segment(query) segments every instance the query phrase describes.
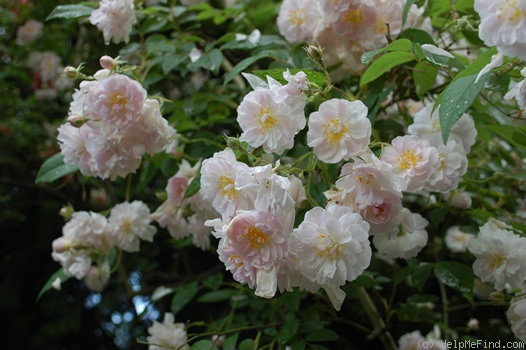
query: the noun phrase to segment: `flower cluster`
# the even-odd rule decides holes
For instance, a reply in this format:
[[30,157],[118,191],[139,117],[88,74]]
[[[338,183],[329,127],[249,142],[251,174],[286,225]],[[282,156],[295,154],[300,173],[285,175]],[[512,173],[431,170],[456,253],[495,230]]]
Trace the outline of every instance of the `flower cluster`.
[[187,343],[187,335],[184,323],[174,323],[174,315],[171,313],[165,313],[164,318],[162,323],[155,321],[152,326],[147,330],[150,335],[147,339],[149,345],[148,349],[152,350],[175,349],[186,350],[190,349]]
[[32,85],[36,98],[40,100],[47,100],[56,98],[60,92],[71,87],[71,81],[64,76],[64,67],[62,66],[60,57],[55,53],[51,51],[32,51],[27,60],[27,65],[33,72],[33,78]]
[[109,44],[112,38],[115,43],[128,42],[133,26],[137,21],[135,13],[135,6],[133,0],[101,0],[98,9],[92,11],[89,18],[90,22],[103,32],[103,36],[106,44]]
[[[175,140],[175,131],[161,115],[159,101],[147,97],[147,93],[141,84],[127,76],[108,69],[101,69],[94,76],[94,80],[85,80],[80,83],[80,88],[74,93],[67,122],[59,127],[58,138],[65,163],[77,164],[84,175],[97,176],[103,179],[109,178],[113,180],[117,177],[124,177],[138,168],[145,153],[152,155],[161,151]],[[108,65],[108,57],[103,57],[100,62],[103,67]]]
[[[341,62],[342,66],[333,76],[340,76],[342,72],[357,74],[361,73],[365,68],[360,58],[364,52],[380,48],[387,43],[387,35],[395,36],[402,30],[402,13],[405,1],[398,0],[392,1],[374,0],[370,1],[316,0],[284,0],[281,6],[277,22],[280,33],[291,43],[318,43],[323,49],[323,58],[328,67]],[[415,23],[422,23],[423,28],[428,28],[416,6],[412,5],[408,21]]]
[[54,240],[52,246],[52,258],[61,264],[66,275],[81,279],[93,290],[99,291],[104,288],[110,277],[110,268],[109,253],[111,248],[115,247],[128,252],[138,252],[141,240],[152,241],[157,229],[150,224],[150,212],[146,204],[140,201],[120,203],[113,207],[108,218],[101,214],[93,212],[80,211],[72,213],[70,218],[63,227],[62,236]]

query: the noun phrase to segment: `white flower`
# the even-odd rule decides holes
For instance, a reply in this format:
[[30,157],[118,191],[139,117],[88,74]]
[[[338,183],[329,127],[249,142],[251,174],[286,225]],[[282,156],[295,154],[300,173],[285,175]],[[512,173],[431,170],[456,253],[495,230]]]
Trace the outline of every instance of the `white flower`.
[[148,350],[165,350],[169,349],[188,350],[189,348],[187,341],[187,335],[184,323],[174,323],[174,315],[171,313],[165,313],[163,322],[162,323],[155,321],[152,326],[147,330],[150,336],[146,337],[149,344]]
[[438,160],[439,164],[435,171],[428,180],[424,186],[424,190],[438,192],[449,192],[457,188],[462,176],[467,172],[468,160],[463,146],[458,144],[453,139],[449,139],[446,146],[442,145],[437,148],[438,152]]
[[41,36],[43,31],[43,23],[32,19],[29,19],[21,26],[17,29],[16,42],[21,45],[25,45],[29,44],[33,42]]
[[506,313],[507,318],[513,332],[515,336],[523,342],[526,342],[526,296],[521,296],[512,298],[510,305]]
[[250,92],[245,96],[237,109],[237,121],[243,131],[240,137],[240,141],[245,141],[253,147],[258,147],[262,146],[265,151],[269,153],[274,152],[281,155],[285,150],[293,148],[294,142],[294,137],[300,130],[304,128],[306,123],[304,114],[305,100],[305,96],[288,96],[281,86],[277,88],[256,88],[256,90]]
[[523,289],[526,276],[526,238],[518,236],[511,231],[506,229],[505,224],[496,220],[492,219],[481,227],[477,236],[469,241],[467,247],[469,251],[475,255],[476,259],[473,264],[474,273],[484,282],[492,284],[496,290],[503,290],[508,283],[511,288]]
[[392,232],[383,234],[378,234],[373,237],[373,243],[379,252],[380,256],[389,260],[397,258],[408,259],[416,256],[427,243],[428,235],[425,228],[429,222],[419,214],[410,212],[409,210],[404,208],[401,212],[401,220],[398,229]]
[[91,266],[90,270],[84,278],[84,282],[88,288],[92,291],[97,292],[101,292],[105,288],[109,281],[110,277],[110,267],[109,263],[106,259],[102,264],[96,265]]
[[523,20],[526,12],[526,2],[523,0],[475,0],[474,5],[475,11],[480,15],[479,36],[487,46],[495,46],[504,54],[508,56],[518,57],[522,59],[526,59],[526,22]]
[[201,173],[201,191],[204,199],[210,201],[213,207],[226,219],[232,217],[238,209],[250,209],[250,200],[245,193],[238,190],[236,184],[237,174],[248,169],[247,165],[236,160],[236,156],[231,149],[227,149],[215,153],[212,158],[207,159],[202,162]]
[[399,136],[393,139],[390,146],[385,147],[381,159],[392,165],[394,173],[404,179],[406,186],[406,190],[411,192],[421,190],[438,166],[438,152],[436,148],[429,145],[427,140],[420,139],[412,135],[407,135],[403,136]]
[[459,226],[452,226],[446,231],[445,242],[447,247],[453,252],[465,252],[469,241],[474,237],[474,235],[461,231]]
[[[413,124],[409,125],[408,130],[409,134],[418,136],[419,138],[428,140],[431,146],[437,147],[443,144],[438,108],[437,107],[433,113],[433,104],[428,104],[415,113],[414,116]],[[476,140],[477,132],[472,116],[468,114],[464,113],[458,121],[454,125],[451,130],[448,140],[453,139],[458,144],[462,145],[466,154],[469,153]]]
[[414,331],[409,333],[404,334],[399,338],[398,343],[398,350],[414,350],[419,349],[422,344],[426,341],[426,338],[417,330]]
[[298,228],[294,229],[289,242],[290,255],[298,262],[297,268],[303,276],[321,286],[333,286],[338,287],[358,277],[369,265],[371,257],[371,250],[368,238],[369,224],[364,221],[359,214],[354,213],[349,207],[333,204],[329,204],[326,209],[315,207],[307,212],[303,221]]
[[127,43],[133,26],[137,21],[135,14],[134,0],[101,0],[98,8],[91,12],[89,19],[91,24],[96,25],[98,29],[103,31],[103,37],[107,45],[112,38],[115,43],[123,42]]
[[325,101],[319,106],[319,110],[310,114],[309,118],[307,138],[308,144],[313,150],[317,157],[321,160],[328,163],[336,163],[342,160],[346,160],[363,152],[366,150],[370,141],[371,131],[371,124],[367,116],[368,108],[360,101],[350,101],[337,98]]
[[316,1],[312,0],[284,0],[280,8],[280,11],[277,20],[277,25],[280,32],[289,43],[297,43],[309,41],[311,42],[316,28],[315,23],[320,20],[320,10]]
[[145,203],[136,200],[130,203],[125,202],[118,204],[112,208],[109,218],[109,223],[111,231],[110,236],[113,244],[125,251],[131,252],[135,252],[139,250],[140,243],[140,239],[151,242],[156,232],[156,227],[150,224],[150,211]]
[[[521,81],[517,82],[513,82],[509,91],[505,94],[504,99],[510,99],[514,98],[517,102],[520,109],[524,110],[526,106],[526,84],[525,86],[526,79],[522,79]],[[523,78],[526,76],[526,68],[524,68],[520,71]]]

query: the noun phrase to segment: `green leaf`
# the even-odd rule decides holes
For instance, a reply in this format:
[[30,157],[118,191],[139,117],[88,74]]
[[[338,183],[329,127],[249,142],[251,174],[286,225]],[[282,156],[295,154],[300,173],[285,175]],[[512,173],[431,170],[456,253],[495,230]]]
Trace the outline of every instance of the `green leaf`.
[[46,17],[46,21],[53,19],[59,18],[68,19],[74,19],[89,16],[94,9],[93,7],[77,4],[70,5],[60,5],[54,8],[52,12]]
[[212,51],[204,53],[197,61],[198,64],[205,69],[212,71],[216,75],[219,70],[223,57],[223,56],[220,50],[216,49],[212,50]]
[[451,66],[461,70],[465,68],[463,64],[452,54],[434,45],[430,44],[422,44],[421,47],[422,51],[425,56],[427,60],[435,65],[448,68],[447,67]]
[[456,262],[440,262],[435,265],[434,272],[435,275],[440,282],[462,293],[466,297],[470,297],[473,290],[475,278],[471,268],[463,264]]
[[212,341],[204,339],[194,342],[190,347],[190,350],[216,350],[219,348],[218,347],[214,345]]
[[401,51],[392,51],[394,52],[389,52],[383,55],[373,62],[367,69],[362,76],[360,82],[360,87],[378,78],[393,68],[400,65],[414,60],[415,58],[413,54],[409,52]]
[[338,339],[339,337],[337,333],[329,329],[323,329],[319,330],[316,330],[308,334],[307,333],[306,339],[307,341],[318,342],[333,341]]
[[291,319],[286,322],[281,329],[281,330],[278,336],[278,341],[283,344],[285,344],[295,335],[299,328],[299,321],[296,319]]
[[516,147],[521,149],[526,150],[526,129],[519,126],[505,125],[487,125],[487,129],[492,132],[498,135]]
[[415,268],[411,275],[411,281],[413,285],[418,291],[422,291],[425,284],[433,267],[433,265],[428,263],[421,263],[420,265]]
[[47,159],[42,165],[37,174],[35,181],[35,183],[46,183],[51,182],[60,178],[66,175],[74,172],[78,170],[78,166],[75,164],[65,164],[61,153],[58,153],[53,156]]
[[383,52],[411,52],[412,48],[412,44],[410,40],[406,38],[402,38],[394,41],[384,47],[383,48],[364,53],[361,57],[361,61],[367,66],[374,58],[374,57]]
[[264,50],[257,54],[249,57],[243,60],[236,65],[225,77],[223,85],[226,86],[228,82],[230,82],[234,77],[242,72],[251,65],[260,60],[264,58],[272,57],[275,58],[281,56],[281,52],[287,54],[286,51]]
[[183,198],[188,198],[194,195],[195,194],[200,190],[201,186],[200,182],[201,178],[201,172],[199,171],[188,186],[186,190]]
[[235,290],[231,289],[221,289],[223,290],[212,291],[204,294],[197,299],[198,302],[203,303],[210,303],[223,301],[228,300],[233,296],[239,293]]
[[452,128],[455,124],[472,104],[477,97],[484,86],[487,76],[487,74],[481,77],[476,82],[477,74],[473,74],[455,80],[447,86],[441,94],[442,97],[439,109],[439,116],[442,133],[442,137],[445,143],[446,143]]
[[69,276],[66,276],[62,267],[59,270],[52,274],[48,281],[46,283],[40,291],[38,295],[36,300],[38,301],[47,291],[53,288],[53,282],[58,278],[60,279],[60,283],[62,283],[69,279]]
[[239,345],[239,350],[254,350],[255,348],[254,340],[250,339],[244,339]]
[[237,341],[239,336],[239,333],[236,333],[228,337],[226,337],[222,345],[222,349],[225,350],[235,350],[236,348]]
[[413,72],[413,79],[415,84],[416,92],[419,98],[423,101],[425,93],[429,91],[433,86],[436,80],[438,69],[426,63],[420,62],[415,65]]
[[172,299],[171,306],[171,310],[174,315],[183,309],[195,296],[199,289],[198,284],[195,280],[194,282],[182,286],[175,289],[175,293],[176,293]]

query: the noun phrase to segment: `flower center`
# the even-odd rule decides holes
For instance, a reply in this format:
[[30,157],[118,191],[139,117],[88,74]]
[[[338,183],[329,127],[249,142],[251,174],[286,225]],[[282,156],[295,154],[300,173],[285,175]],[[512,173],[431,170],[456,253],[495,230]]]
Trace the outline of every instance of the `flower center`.
[[331,146],[339,142],[350,129],[342,123],[340,119],[336,118],[331,118],[328,123],[324,125],[324,133],[325,139],[329,142]]
[[341,252],[341,245],[328,235],[323,233],[319,233],[318,239],[319,239],[317,255],[321,257],[327,257],[330,261],[340,257],[342,253]]
[[119,92],[115,92],[111,94],[110,99],[110,109],[112,109],[116,106],[121,107],[127,104],[127,102],[128,102],[126,97],[119,94]]
[[260,229],[254,226],[250,226],[245,232],[244,236],[248,241],[248,243],[251,249],[258,250],[264,245],[265,245],[268,240],[268,238],[265,232],[264,232]]
[[416,154],[414,150],[408,150],[400,155],[398,158],[398,164],[400,168],[404,170],[408,170],[413,168],[416,167],[417,162],[421,159],[421,156]]
[[525,12],[518,6],[517,0],[507,0],[503,6],[499,7],[497,16],[500,20],[504,15],[504,19],[506,19],[510,22],[514,23],[518,21],[524,17],[525,16]]
[[218,182],[218,188],[220,191],[221,195],[229,200],[233,200],[237,198],[237,190],[235,189],[234,180],[229,177],[225,176],[220,176]]
[[131,233],[132,231],[133,225],[129,218],[126,218],[123,223],[121,228],[124,233]]
[[295,26],[301,26],[304,22],[304,14],[302,10],[300,9],[295,9],[297,10],[293,10],[290,12],[289,19],[290,23]]
[[257,116],[259,120],[259,123],[263,130],[267,130],[273,127],[277,124],[277,118],[273,116],[272,110],[269,108],[262,106],[260,109],[259,113]]
[[487,262],[489,266],[489,270],[493,272],[495,270],[502,266],[506,260],[505,256],[502,253],[498,252],[494,252],[487,260]]
[[363,10],[362,6],[357,7],[359,8],[353,9],[349,9],[344,15],[347,22],[351,24],[360,24],[363,22],[364,18]]

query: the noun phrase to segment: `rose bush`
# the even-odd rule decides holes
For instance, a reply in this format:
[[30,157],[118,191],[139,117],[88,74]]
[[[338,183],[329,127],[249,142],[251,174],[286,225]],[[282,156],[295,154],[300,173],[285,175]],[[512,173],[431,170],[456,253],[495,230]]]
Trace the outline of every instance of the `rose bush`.
[[[111,337],[119,348],[257,349],[416,348],[424,340],[443,347],[446,341],[526,341],[521,327],[526,276],[524,177],[523,60],[522,38],[526,1],[390,1],[294,0],[156,1],[106,0],[60,4],[48,9],[44,22],[31,17],[39,5],[16,1],[6,12],[18,50],[3,56],[13,77],[19,69],[34,75],[31,90],[25,91],[44,110],[54,103],[61,116],[47,121],[49,137],[36,183],[61,194],[63,226],[48,243],[59,268],[39,292],[39,303],[57,290],[78,287],[91,308],[105,308],[99,331]],[[79,29],[59,33],[75,47],[58,50],[49,41],[60,22]]]

